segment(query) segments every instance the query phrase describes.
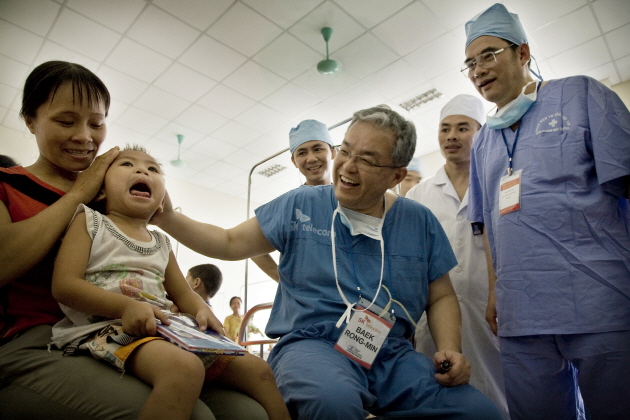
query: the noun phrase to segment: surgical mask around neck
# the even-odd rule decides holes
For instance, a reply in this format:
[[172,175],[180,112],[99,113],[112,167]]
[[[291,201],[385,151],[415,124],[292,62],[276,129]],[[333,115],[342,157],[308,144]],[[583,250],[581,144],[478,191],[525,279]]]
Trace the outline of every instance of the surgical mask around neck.
[[[386,215],[385,208],[385,197],[382,205],[384,205],[383,216],[381,220],[343,208],[339,203],[333,213],[331,225],[331,245],[334,274],[338,291],[347,308],[337,322],[336,327],[339,328],[343,322],[349,323],[352,311],[356,310],[354,307],[358,301],[353,303],[348,300],[344,294],[339,283],[336,259],[336,248],[335,217],[339,213],[341,222],[350,230],[351,236],[364,235],[372,239],[378,240],[380,244],[381,254],[381,264],[379,284],[373,299],[365,310],[369,309],[376,301],[382,285],[385,265],[385,246],[382,234],[383,223]],[[349,212],[350,216],[348,218],[345,212]],[[365,216],[371,219],[366,219],[360,216]]]
[[382,228],[384,217],[381,219],[359,213],[348,209],[344,209],[339,203],[336,211],[340,216],[341,222],[350,230],[350,234],[353,236],[363,235],[375,240],[382,241]]
[[520,120],[521,118],[529,109],[536,100],[537,96],[538,87],[531,93],[526,96],[524,92],[529,85],[537,82],[533,81],[526,84],[517,98],[516,98],[502,108],[493,116],[488,115],[486,119],[487,126],[492,129],[503,129],[511,126]]

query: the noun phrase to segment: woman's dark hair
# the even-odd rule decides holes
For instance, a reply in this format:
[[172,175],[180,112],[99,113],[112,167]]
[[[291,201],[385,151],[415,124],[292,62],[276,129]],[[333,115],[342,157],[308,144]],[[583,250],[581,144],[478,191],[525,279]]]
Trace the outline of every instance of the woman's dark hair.
[[86,68],[78,64],[62,61],[49,61],[41,64],[32,71],[27,78],[23,90],[22,107],[19,115],[25,120],[36,117],[36,110],[49,99],[53,98],[61,85],[67,82],[72,83],[73,93],[73,99],[83,103],[84,98],[90,106],[101,101],[105,106],[106,116],[110,105],[110,93],[99,77]]
[[18,165],[11,157],[4,155],[0,155],[0,167],[7,168],[13,167]]
[[230,299],[229,303],[230,307],[232,303],[235,299],[241,300],[242,303],[242,299],[238,296],[234,296]]

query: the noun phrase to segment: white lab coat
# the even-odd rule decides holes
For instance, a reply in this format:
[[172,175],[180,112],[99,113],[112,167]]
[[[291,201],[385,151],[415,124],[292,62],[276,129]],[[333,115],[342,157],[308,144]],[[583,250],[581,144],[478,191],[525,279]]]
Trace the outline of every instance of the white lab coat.
[[[428,207],[434,214],[441,224],[448,237],[459,264],[449,272],[450,278],[457,295],[462,314],[462,350],[472,367],[470,383],[491,399],[499,408],[507,420],[509,417],[505,397],[499,349],[499,340],[491,331],[485,319],[488,293],[488,276],[483,239],[483,235],[473,235],[471,224],[466,218],[468,198],[468,191],[461,202],[453,185],[442,166],[434,176],[427,179],[411,189],[406,196]],[[426,315],[423,315],[417,327],[415,337],[417,350],[431,358],[436,349],[427,325]]]

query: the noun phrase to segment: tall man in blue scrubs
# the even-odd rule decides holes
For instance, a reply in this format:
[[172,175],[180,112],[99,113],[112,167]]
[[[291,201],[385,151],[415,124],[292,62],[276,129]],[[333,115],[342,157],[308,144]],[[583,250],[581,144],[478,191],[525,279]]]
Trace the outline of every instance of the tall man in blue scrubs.
[[[447,271],[457,264],[447,239],[439,223],[427,208],[413,201],[400,198],[388,191],[403,179],[415,148],[415,127],[389,108],[376,107],[356,112],[333,162],[333,185],[314,188],[297,188],[257,209],[255,217],[230,230],[197,222],[169,209],[160,215],[159,226],[193,250],[219,259],[240,259],[277,250],[281,252],[279,285],[266,333],[269,337],[280,337],[269,358],[278,384],[294,419],[363,420],[369,412],[382,417],[498,420],[502,417],[495,405],[469,384],[470,366],[461,353],[460,311]],[[426,308],[437,351],[432,360],[414,350],[409,339],[415,331],[415,322]]]
[[512,419],[574,419],[579,417],[580,393],[587,413],[594,419],[626,419],[630,412],[630,271],[630,211],[628,197],[630,174],[630,113],[616,94],[595,80],[581,75],[535,84],[529,70],[530,48],[517,15],[509,13],[503,5],[496,4],[466,23],[466,58],[462,71],[485,99],[496,104],[498,110],[480,131],[472,149],[468,216],[471,221],[485,223],[497,282],[491,281],[487,319],[501,338],[501,353],[508,404]]

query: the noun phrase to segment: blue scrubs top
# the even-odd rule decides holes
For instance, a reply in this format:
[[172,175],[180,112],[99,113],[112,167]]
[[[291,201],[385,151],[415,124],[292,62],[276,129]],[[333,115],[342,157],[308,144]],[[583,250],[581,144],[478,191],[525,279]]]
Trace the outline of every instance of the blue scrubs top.
[[630,114],[617,95],[600,83],[588,77],[578,76],[549,82],[539,91],[537,100],[522,118],[513,159],[514,170],[522,169],[521,190],[521,210],[499,216],[499,185],[508,165],[508,155],[501,131],[511,149],[516,134],[510,129],[493,130],[484,125],[476,137],[471,156],[471,165],[468,218],[472,221],[484,222],[489,236],[493,260],[498,279],[496,286],[499,336],[592,333],[630,329],[630,211],[628,200],[623,197],[622,177],[630,175]]
[[[335,329],[334,325],[346,309],[336,286],[332,258],[330,230],[333,212],[337,206],[333,186],[318,186],[293,190],[256,210],[256,217],[267,239],[281,254],[279,265],[280,280],[266,332],[269,337],[278,337],[318,324],[326,331],[327,339],[334,340],[343,328]],[[393,298],[402,302],[415,322],[419,319],[426,306],[429,283],[447,273],[456,263],[450,244],[438,221],[426,207],[407,199],[398,198],[386,215],[383,230],[385,249],[385,261],[383,283],[391,291]],[[381,251],[379,242],[362,235],[352,237],[337,215],[335,223],[337,268],[341,289],[350,302],[358,301],[357,284],[361,287],[363,297],[371,301],[377,289],[381,267]],[[393,304],[397,320],[390,336],[410,337],[414,332],[414,328],[398,304]],[[387,293],[382,288],[375,303],[383,308],[389,299]]]

